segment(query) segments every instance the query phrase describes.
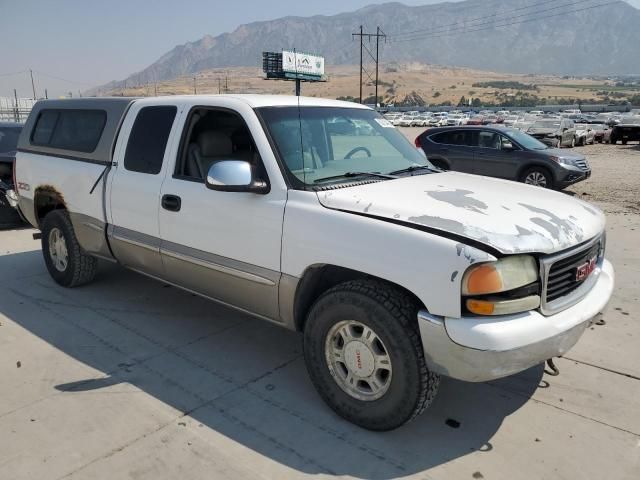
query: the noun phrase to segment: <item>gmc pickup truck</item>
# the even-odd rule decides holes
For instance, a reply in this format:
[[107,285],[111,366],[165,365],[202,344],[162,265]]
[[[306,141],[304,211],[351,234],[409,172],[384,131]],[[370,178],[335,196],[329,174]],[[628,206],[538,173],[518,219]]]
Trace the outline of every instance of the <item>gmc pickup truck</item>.
[[19,205],[30,223],[41,230],[43,258],[50,274],[61,286],[74,287],[92,281],[101,258],[302,333],[305,363],[319,394],[340,416],[373,431],[394,429],[418,415],[435,399],[441,374],[475,383],[510,375],[566,353],[607,303],[614,287],[614,271],[605,257],[605,218],[598,208],[563,194],[508,181],[437,170],[390,122],[365,106],[328,100],[279,96],[223,95],[134,99],[108,98],[38,101],[19,139],[15,176]]

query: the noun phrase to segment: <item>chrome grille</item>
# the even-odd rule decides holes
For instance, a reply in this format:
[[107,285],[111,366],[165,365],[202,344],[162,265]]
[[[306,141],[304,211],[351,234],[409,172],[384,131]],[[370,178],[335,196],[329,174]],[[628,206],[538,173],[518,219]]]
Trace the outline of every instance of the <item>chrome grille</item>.
[[[544,314],[552,314],[569,307],[581,300],[588,292],[596,281],[604,254],[605,235],[594,239],[586,244],[572,250],[541,259],[541,273],[543,285],[541,309]],[[582,280],[577,279],[577,269],[595,257],[597,266],[595,271]]]

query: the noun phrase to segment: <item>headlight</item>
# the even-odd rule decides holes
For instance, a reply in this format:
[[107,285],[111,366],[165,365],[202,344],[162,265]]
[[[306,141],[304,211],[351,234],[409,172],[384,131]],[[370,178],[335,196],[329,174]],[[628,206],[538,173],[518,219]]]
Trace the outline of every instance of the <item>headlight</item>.
[[563,157],[555,156],[550,156],[549,158],[554,161],[561,164],[566,165],[574,165],[573,161],[569,159]]
[[541,302],[537,290],[525,289],[519,294],[518,289],[537,283],[539,277],[537,263],[533,256],[523,255],[505,257],[495,262],[484,263],[471,266],[465,273],[462,280],[462,293],[466,307],[470,312],[480,315],[497,315],[521,312],[537,308]]
[[462,294],[466,296],[471,295],[484,295],[512,290],[529,284],[535,282],[538,278],[538,270],[536,261],[533,257],[524,255],[505,257],[495,262],[485,263],[474,265],[465,272],[462,282]]

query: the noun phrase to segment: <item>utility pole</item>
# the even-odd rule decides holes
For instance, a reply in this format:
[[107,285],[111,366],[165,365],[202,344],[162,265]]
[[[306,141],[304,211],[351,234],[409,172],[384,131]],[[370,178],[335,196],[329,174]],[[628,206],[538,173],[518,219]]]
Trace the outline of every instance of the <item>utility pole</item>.
[[34,100],[38,99],[36,97],[35,85],[33,75],[33,73],[31,69],[29,70],[31,79],[33,96],[33,100]]
[[15,89],[14,89],[15,109],[15,120],[18,124],[20,121],[20,116],[18,100],[17,94],[17,90]]
[[223,93],[221,91],[221,79],[222,78],[218,77],[218,94],[219,94]]
[[48,91],[45,87],[45,99],[48,99]]
[[228,73],[229,72],[225,71],[225,90],[224,88],[225,93],[229,93],[228,82]]
[[359,76],[360,74],[359,97],[359,102],[361,105],[363,100],[362,93],[363,70],[363,27],[361,24],[360,29],[360,69]]
[[197,93],[196,84],[196,77],[194,74],[193,79],[193,85],[194,95],[198,94]]
[[[375,103],[377,108],[378,98],[379,66],[379,47],[380,39],[384,38],[386,43],[386,35],[378,26],[375,34],[373,33],[365,33],[361,25],[359,33],[353,33],[351,37],[359,37],[360,41],[360,80],[359,97],[360,103],[363,103],[363,95],[362,91],[363,79],[363,73],[366,74],[369,79],[375,83]],[[366,70],[363,60],[363,54],[365,50],[370,58],[375,64],[375,79],[371,77],[370,73]],[[364,44],[365,37],[371,42],[372,37],[376,39],[376,46],[375,57],[372,53]]]

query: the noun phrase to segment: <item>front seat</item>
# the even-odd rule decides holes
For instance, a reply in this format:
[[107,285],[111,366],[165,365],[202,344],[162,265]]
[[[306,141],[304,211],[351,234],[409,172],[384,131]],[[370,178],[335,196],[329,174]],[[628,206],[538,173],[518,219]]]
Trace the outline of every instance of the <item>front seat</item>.
[[211,165],[216,161],[232,159],[233,149],[231,140],[228,135],[222,132],[213,130],[208,130],[201,133],[198,137],[197,142],[189,146],[186,167],[186,174],[191,177],[204,179],[208,172]]

